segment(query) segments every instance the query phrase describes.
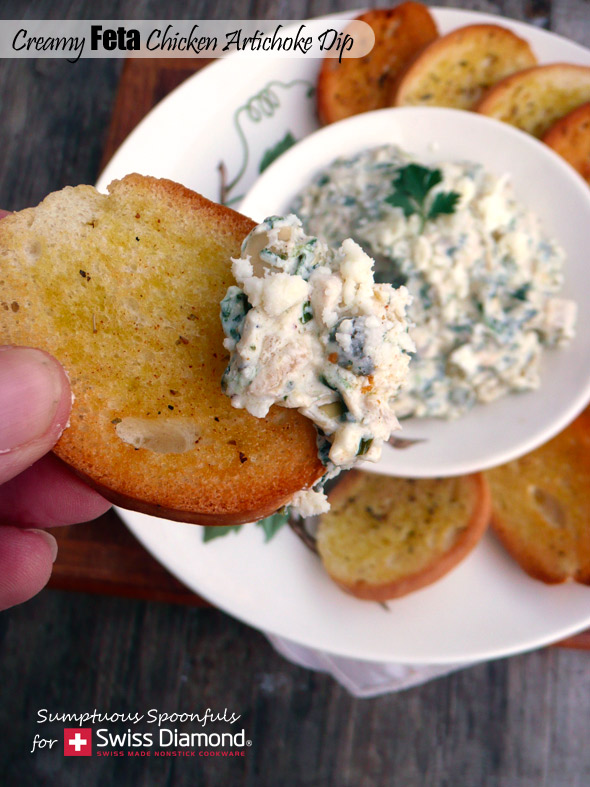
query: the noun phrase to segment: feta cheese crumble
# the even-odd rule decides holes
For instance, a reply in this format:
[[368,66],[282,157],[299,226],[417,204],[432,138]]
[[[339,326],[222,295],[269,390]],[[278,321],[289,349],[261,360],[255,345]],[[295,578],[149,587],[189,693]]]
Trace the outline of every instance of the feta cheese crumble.
[[[320,457],[330,473],[352,465],[359,457],[376,462],[380,458],[382,445],[399,426],[393,403],[408,375],[409,353],[414,350],[404,313],[410,298],[406,288],[394,289],[389,283],[374,284],[373,262],[356,242],[345,238],[336,251],[304,232],[297,216],[270,217],[252,231],[243,243],[241,257],[232,261],[232,271],[238,285],[230,287],[221,305],[221,318],[226,338],[224,345],[232,355],[221,385],[235,407],[244,408],[257,417],[264,417],[273,404],[297,409],[317,425]],[[294,504],[305,516],[327,510],[325,497],[319,488],[296,494]]]

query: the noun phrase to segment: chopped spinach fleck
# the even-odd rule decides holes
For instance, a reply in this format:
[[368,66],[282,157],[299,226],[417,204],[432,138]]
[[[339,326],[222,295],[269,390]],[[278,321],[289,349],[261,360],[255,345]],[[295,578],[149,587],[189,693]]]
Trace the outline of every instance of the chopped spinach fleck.
[[239,287],[235,286],[229,287],[226,295],[221,302],[221,320],[224,332],[228,337],[235,340],[236,342],[240,340],[244,321],[247,313],[251,307],[246,295]]
[[521,301],[525,301],[531,288],[531,283],[526,283],[520,287],[512,293],[512,297],[516,299]]
[[313,311],[311,307],[311,301],[307,301],[303,304],[302,311],[302,315],[300,318],[300,323],[305,324],[310,321],[313,317]]
[[318,456],[323,465],[327,467],[330,462],[329,455],[331,448],[331,443],[330,441],[321,429],[317,428],[316,442],[318,451]]
[[369,450],[373,441],[373,438],[368,439],[362,438],[359,444],[359,447],[357,451],[357,456],[362,456],[366,454]]

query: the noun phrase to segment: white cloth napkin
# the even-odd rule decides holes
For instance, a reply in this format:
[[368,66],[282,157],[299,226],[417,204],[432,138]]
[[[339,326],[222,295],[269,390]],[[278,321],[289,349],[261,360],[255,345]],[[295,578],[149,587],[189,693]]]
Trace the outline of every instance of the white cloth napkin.
[[425,683],[471,665],[472,662],[437,665],[417,665],[394,663],[368,662],[334,655],[299,645],[289,640],[265,633],[265,635],[277,652],[289,661],[305,668],[328,673],[352,695],[359,698],[367,698],[400,691]]

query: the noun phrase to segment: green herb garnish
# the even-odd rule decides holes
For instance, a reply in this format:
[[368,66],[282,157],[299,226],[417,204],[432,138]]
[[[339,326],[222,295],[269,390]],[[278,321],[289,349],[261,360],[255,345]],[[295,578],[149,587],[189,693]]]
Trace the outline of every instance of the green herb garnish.
[[406,218],[416,213],[420,218],[422,231],[427,220],[432,220],[443,214],[453,214],[460,198],[459,193],[453,191],[447,192],[439,192],[434,198],[427,209],[426,203],[429,192],[444,179],[439,169],[431,169],[415,164],[410,164],[397,170],[392,182],[393,192],[385,198],[385,202],[391,206],[401,208]]

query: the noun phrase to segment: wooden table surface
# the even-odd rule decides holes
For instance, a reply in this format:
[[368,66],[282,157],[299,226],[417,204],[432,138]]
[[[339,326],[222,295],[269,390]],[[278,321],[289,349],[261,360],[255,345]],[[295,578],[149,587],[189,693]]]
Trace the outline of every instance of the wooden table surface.
[[[0,785],[288,785],[527,785],[590,785],[590,653],[557,647],[473,667],[405,693],[372,700],[354,700],[328,677],[292,666],[276,655],[263,636],[214,609],[167,603],[183,591],[172,584],[157,602],[108,596],[103,582],[101,595],[48,589],[33,601],[0,615]],[[35,204],[48,192],[69,184],[95,181],[112,131],[111,123],[123,60],[82,60],[74,66],[60,60],[0,61],[0,206],[15,209]],[[239,712],[253,744],[244,760],[64,760],[60,751],[30,755],[37,710],[131,712],[157,708],[164,712],[205,710]],[[271,2],[168,0],[165,6],[152,0],[117,2],[62,0],[30,2],[3,0],[0,9],[2,18],[270,18],[303,18],[358,5],[334,0]],[[451,4],[527,20],[590,46],[590,3],[586,0],[478,0]],[[125,534],[104,531],[111,560],[128,560],[130,547]],[[143,565],[129,572],[130,584],[143,582],[147,572]],[[72,530],[73,540],[83,541],[88,525]]]

